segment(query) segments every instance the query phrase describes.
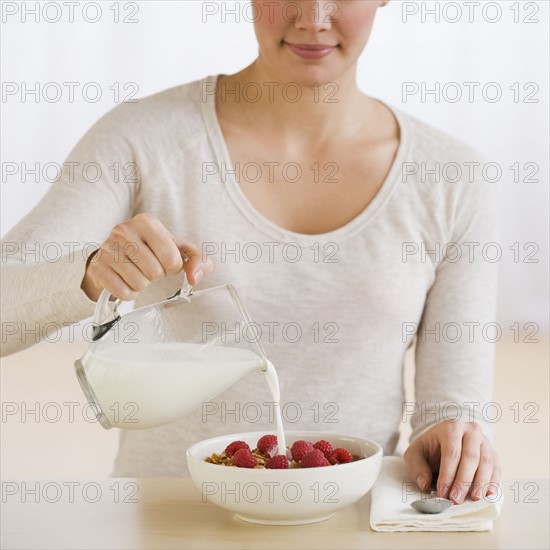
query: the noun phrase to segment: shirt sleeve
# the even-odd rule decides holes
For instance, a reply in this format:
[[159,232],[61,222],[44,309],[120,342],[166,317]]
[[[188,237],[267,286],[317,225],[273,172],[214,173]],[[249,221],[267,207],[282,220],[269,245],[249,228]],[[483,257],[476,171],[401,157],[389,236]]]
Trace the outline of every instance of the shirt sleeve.
[[[433,258],[440,254],[434,282],[429,291],[417,333],[415,357],[415,395],[414,412],[411,417],[412,429],[411,442],[438,422],[448,419],[459,419],[480,424],[485,434],[492,439],[492,424],[498,416],[498,407],[492,403],[494,368],[494,347],[501,334],[501,329],[495,321],[497,294],[497,266],[502,249],[499,243],[498,210],[498,199],[494,183],[483,181],[467,181],[441,199],[449,203],[440,207],[446,212],[449,241],[445,243],[432,243],[426,246],[427,257]],[[440,182],[439,185],[458,185]]]
[[115,225],[131,217],[136,193],[139,187],[139,169],[133,146],[122,130],[126,117],[121,111],[122,104],[100,119],[82,138],[63,163],[59,179],[52,184],[40,202],[12,229],[2,238],[1,295],[2,357],[34,345],[57,330],[91,316],[95,305],[80,288],[89,255],[100,246]]

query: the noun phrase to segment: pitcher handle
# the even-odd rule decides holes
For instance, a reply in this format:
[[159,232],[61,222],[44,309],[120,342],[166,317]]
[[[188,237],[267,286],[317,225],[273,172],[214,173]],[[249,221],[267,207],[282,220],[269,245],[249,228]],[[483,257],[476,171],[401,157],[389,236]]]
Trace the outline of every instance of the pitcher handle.
[[118,312],[118,307],[120,303],[120,299],[111,300],[112,296],[105,288],[98,299],[94,314],[92,333],[92,340],[96,341],[107,332],[120,320],[120,315]]
[[[109,331],[121,318],[118,310],[121,300],[117,299],[112,300],[112,295],[104,288],[99,298],[95,309],[92,330],[92,341],[96,341]],[[189,284],[184,270],[183,273],[183,283],[179,290],[166,300],[174,299],[181,296],[186,298],[193,294],[193,286]]]

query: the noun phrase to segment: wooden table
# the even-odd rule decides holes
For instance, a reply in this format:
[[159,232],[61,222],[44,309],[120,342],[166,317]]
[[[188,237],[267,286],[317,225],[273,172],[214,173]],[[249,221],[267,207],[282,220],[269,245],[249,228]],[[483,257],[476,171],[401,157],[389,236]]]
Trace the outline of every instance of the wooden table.
[[546,549],[550,548],[548,518],[549,480],[509,480],[502,485],[505,499],[501,517],[496,521],[492,532],[472,533],[378,533],[371,530],[369,524],[369,495],[338,513],[334,518],[322,523],[300,526],[265,526],[246,523],[210,503],[203,503],[199,492],[189,479],[175,478],[140,479],[113,478],[89,480],[22,480],[2,482],[2,549],[151,549],[200,548],[276,548],[293,549],[408,548],[485,549],[499,548]]

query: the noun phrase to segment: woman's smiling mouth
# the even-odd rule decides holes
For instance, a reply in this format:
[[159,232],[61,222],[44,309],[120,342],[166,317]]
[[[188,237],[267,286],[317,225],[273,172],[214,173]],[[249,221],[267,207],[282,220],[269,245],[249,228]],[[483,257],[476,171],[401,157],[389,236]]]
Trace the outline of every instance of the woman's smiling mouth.
[[320,59],[326,57],[335,50],[339,46],[335,46],[323,44],[290,43],[285,41],[282,42],[296,55],[304,59]]

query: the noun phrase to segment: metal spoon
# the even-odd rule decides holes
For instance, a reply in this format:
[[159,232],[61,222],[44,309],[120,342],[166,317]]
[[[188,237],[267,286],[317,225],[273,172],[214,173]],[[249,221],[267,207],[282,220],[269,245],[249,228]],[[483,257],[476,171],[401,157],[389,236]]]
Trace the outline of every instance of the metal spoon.
[[428,514],[437,514],[443,512],[453,505],[452,501],[444,498],[435,496],[435,491],[431,491],[430,497],[415,501],[410,504],[416,510],[421,513]]

